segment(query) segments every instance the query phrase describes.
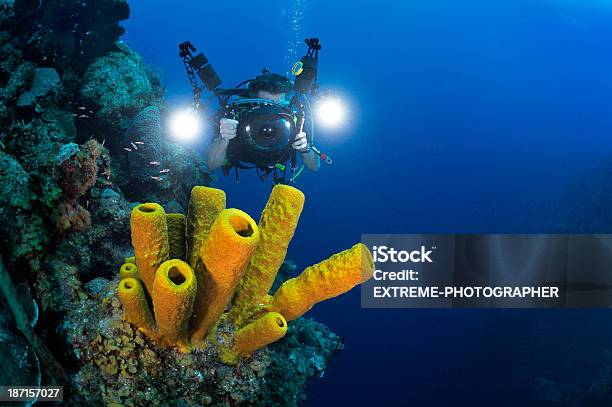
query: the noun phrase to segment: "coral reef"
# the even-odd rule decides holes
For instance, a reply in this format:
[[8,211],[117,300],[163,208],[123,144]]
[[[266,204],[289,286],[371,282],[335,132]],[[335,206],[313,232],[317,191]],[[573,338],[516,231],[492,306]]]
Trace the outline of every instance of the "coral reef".
[[130,181],[135,187],[149,189],[148,184],[157,182],[154,177],[159,177],[161,169],[166,168],[163,166],[162,133],[160,110],[155,106],[148,106],[136,115],[127,132],[126,138],[129,143],[128,149],[131,150],[128,156],[128,161]]
[[[116,295],[118,281],[97,278],[86,285],[87,298],[71,310],[62,327],[67,339],[72,346],[71,351],[81,367],[74,379],[73,405],[98,404],[135,406],[202,405],[231,406],[235,405],[296,406],[304,401],[303,389],[308,379],[321,377],[329,361],[343,346],[340,338],[323,325],[302,317],[292,323],[284,339],[255,353],[252,358],[241,360],[237,366],[230,367],[218,361],[217,347],[197,349],[190,353],[183,353],[159,346],[133,325],[122,320],[122,307]],[[230,331],[226,323],[219,326],[219,333]]]
[[36,102],[37,98],[43,97],[57,92],[60,85],[60,78],[57,72],[54,68],[39,68],[34,71],[33,78],[31,82],[29,90],[20,95],[17,101],[17,106],[20,107],[31,106]]
[[194,185],[211,185],[213,178],[206,163],[201,156],[192,149],[177,143],[165,142],[166,161],[168,172],[165,177],[167,181],[165,190],[162,194],[167,201],[175,199],[186,208],[190,197],[191,191]]
[[[118,22],[130,16],[127,2],[120,0],[104,0],[96,2],[83,2],[72,0],[53,0],[42,3],[20,0],[16,2],[4,1],[0,4],[0,145],[0,176],[3,180],[0,192],[1,217],[12,221],[3,223],[1,236],[2,252],[10,269],[18,262],[25,262],[34,273],[39,273],[44,256],[50,256],[68,260],[75,251],[80,253],[69,261],[76,264],[83,275],[111,275],[114,264],[122,257],[129,240],[114,231],[129,222],[129,199],[137,202],[142,196],[132,195],[130,173],[137,164],[130,166],[124,148],[131,145],[129,129],[131,123],[155,124],[164,108],[163,91],[158,77],[124,44],[117,40],[122,32]],[[172,160],[171,170],[177,174],[166,174],[164,184],[152,182],[145,195],[148,200],[170,201],[176,198],[186,206],[190,189],[195,185],[207,185],[211,180],[206,167],[191,149],[159,141],[163,136],[158,128],[154,150]],[[143,110],[158,111],[152,122],[135,117]],[[103,250],[88,250],[99,244]],[[45,276],[36,274],[27,278],[36,279]]]
[[[29,288],[26,284],[22,283],[16,286],[13,282],[4,264],[2,257],[0,255],[0,290],[11,312],[17,328],[23,335],[29,344],[36,353],[36,358],[39,358],[49,375],[52,382],[59,383],[68,383],[68,378],[62,366],[51,353],[47,345],[33,329],[38,319],[38,308],[36,303],[31,296]],[[40,376],[37,383],[40,384]],[[22,366],[25,370],[26,366]]]
[[[95,60],[88,68],[84,75],[83,86],[80,91],[80,98],[85,107],[95,112],[95,123],[97,128],[92,129],[94,133],[101,132],[121,137],[129,128],[134,116],[147,106],[160,103],[159,99],[161,95],[154,88],[152,75],[146,67],[139,56],[125,48],[124,52],[112,52]],[[108,142],[113,146],[118,145],[122,139],[108,138]]]
[[[35,351],[26,340],[16,333],[18,326],[14,326],[10,307],[5,301],[0,300],[0,364],[3,368],[0,372],[0,384],[17,386],[25,384],[29,386],[41,386],[41,376],[40,363]],[[24,282],[11,288],[12,284],[7,278],[7,271],[3,268],[0,272],[4,274],[0,280],[4,284],[3,288],[12,297],[13,307],[20,306],[21,316],[21,324],[28,325],[33,329],[38,319],[38,306],[32,297],[29,287]]]
[[63,69],[72,68],[79,72],[89,65],[92,60],[107,53],[113,49],[113,45],[124,31],[119,25],[119,21],[127,19],[129,15],[129,6],[125,0],[98,0],[90,4],[79,1],[69,0],[50,0],[43,2],[28,0],[14,0],[14,7],[15,18],[14,25],[19,47],[25,50],[27,58],[41,65],[51,64],[55,67]]
[[184,212],[183,206],[187,205],[191,188],[195,185],[209,185],[212,179],[204,162],[192,149],[170,142],[163,136],[162,119],[162,111],[156,106],[147,106],[136,115],[118,144],[111,140],[111,144],[115,146],[116,155],[122,157],[122,166],[115,168],[120,175],[119,186],[126,191],[128,198],[135,201],[148,201],[159,200],[163,202],[178,201],[182,206],[180,212]]
[[13,263],[16,259],[32,259],[40,255],[47,240],[46,234],[37,232],[42,228],[42,219],[38,218],[34,219],[28,216],[32,207],[35,196],[30,189],[30,177],[17,160],[12,156],[0,151],[0,185],[2,185],[2,193],[0,197],[0,219],[13,221],[7,222],[0,222],[0,234],[2,246],[6,248],[6,252],[10,253],[9,262]]
[[[188,242],[186,258],[171,258],[170,243],[176,244],[176,239],[169,239],[168,217],[162,206],[152,203],[141,204],[133,209],[131,219],[131,232],[135,255],[135,266],[129,263],[123,265],[119,273],[126,277],[119,282],[119,297],[124,307],[124,319],[134,324],[161,346],[175,346],[184,351],[207,346],[206,342],[221,343],[221,358],[225,363],[236,364],[241,356],[250,356],[257,350],[282,338],[287,333],[287,321],[296,319],[308,311],[316,303],[343,293],[371,277],[373,270],[373,261],[369,251],[362,243],[308,268],[300,275],[283,283],[274,295],[268,295],[284,259],[303,207],[304,197],[300,191],[287,185],[275,185],[258,225],[245,213],[236,209],[225,209],[225,194],[220,190],[198,186],[193,189],[187,219],[186,235],[184,241]],[[226,319],[236,333],[217,339],[215,326]],[[223,313],[231,302],[230,312]],[[151,309],[146,297],[152,298]]]
[[18,334],[13,326],[12,317],[4,302],[0,302],[0,364],[3,368],[0,372],[0,384],[17,386],[22,385],[37,386],[41,384],[41,379],[40,364],[37,356],[33,349],[28,345],[27,341]]
[[[43,314],[38,329],[51,339],[55,336],[54,330],[63,313],[85,298],[80,282],[102,275],[112,276],[114,267],[131,249],[124,232],[128,226],[131,206],[119,186],[127,184],[119,176],[127,166],[119,160],[111,164],[110,154],[104,145],[106,137],[125,145],[125,131],[98,135],[89,130],[103,127],[93,111],[83,104],[81,99],[89,78],[84,77],[92,62],[119,52],[134,61],[140,59],[117,39],[122,32],[119,21],[128,17],[129,9],[125,1],[105,0],[94,2],[55,0],[40,2],[3,0],[0,4],[0,254],[6,261],[7,268],[18,287],[25,285],[33,288]],[[146,95],[125,94],[125,104],[133,106],[149,105],[151,101],[161,102],[162,89],[156,76],[138,62],[137,70],[146,73],[149,84]],[[114,115],[121,123],[131,123],[136,112],[121,111]],[[103,103],[109,103],[115,90],[109,86],[98,94]],[[192,153],[175,153],[175,160],[186,167]],[[114,107],[97,103],[96,108],[103,112]],[[205,184],[208,179],[201,175],[200,184]]]
[[[15,312],[8,313],[4,303],[0,307],[0,358],[3,368],[2,384],[64,384],[68,405],[120,404],[125,405],[234,405],[238,404],[295,405],[301,402],[306,378],[320,376],[334,352],[342,348],[339,338],[321,324],[300,318],[283,327],[271,325],[278,316],[249,302],[256,296],[245,296],[241,325],[232,323],[225,311],[255,249],[246,247],[229,279],[223,273],[229,265],[214,257],[231,241],[218,236],[243,230],[231,220],[237,212],[253,231],[269,229],[235,210],[225,210],[225,200],[194,205],[190,199],[194,186],[210,185],[212,178],[204,161],[193,149],[167,141],[162,126],[167,110],[159,77],[119,38],[123,31],[119,23],[130,15],[126,0],[79,1],[75,0],[0,0],[0,256],[5,262],[2,273],[9,298]],[[152,279],[152,292],[141,281],[142,257],[122,267],[120,283],[116,268],[134,253],[129,233],[132,210],[143,202],[159,202],[163,206],[169,252],[152,272],[165,265],[165,281]],[[283,277],[295,271],[295,264],[283,263],[284,251],[273,254]],[[183,278],[192,282],[185,296],[179,296],[172,284]],[[199,342],[212,345],[193,349],[191,336],[201,326]],[[276,270],[272,269],[257,292],[272,284]],[[210,232],[222,239],[216,245],[204,243]],[[119,296],[125,295],[134,312],[121,307]],[[29,315],[41,312],[35,329]],[[167,345],[177,344],[190,353],[178,352]],[[257,349],[284,334],[284,338],[264,348]],[[200,264],[189,261],[194,251]],[[220,362],[230,357],[233,367]],[[219,219],[218,232],[211,232]],[[151,314],[142,314],[146,304]],[[166,262],[182,258],[184,263]],[[35,302],[26,296],[31,291]]]
[[57,209],[56,222],[59,231],[64,232],[71,229],[81,231],[88,229],[91,224],[90,213],[77,202],[96,183],[99,171],[98,160],[102,161],[107,167],[103,172],[110,171],[109,164],[110,160],[104,148],[95,140],[90,140],[80,147],[73,143],[62,146],[59,153],[55,158],[55,162],[61,172],[59,183],[63,191],[62,200]]

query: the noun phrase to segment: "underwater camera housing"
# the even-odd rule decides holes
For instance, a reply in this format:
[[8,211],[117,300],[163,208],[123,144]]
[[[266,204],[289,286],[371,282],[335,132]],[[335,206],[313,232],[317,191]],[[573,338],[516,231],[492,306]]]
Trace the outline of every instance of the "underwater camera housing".
[[[200,107],[201,95],[205,89],[209,91],[218,99],[219,105],[215,118],[225,117],[238,121],[237,136],[228,144],[227,159],[224,169],[225,174],[231,168],[235,169],[238,182],[238,169],[255,168],[262,179],[273,171],[275,183],[286,183],[286,169],[290,168],[291,174],[288,182],[292,184],[305,167],[297,168],[297,152],[291,147],[296,135],[303,131],[306,118],[306,109],[310,114],[310,138],[308,142],[308,151],[312,151],[330,165],[331,159],[314,146],[314,121],[307,95],[317,96],[318,55],[321,45],[318,38],[306,38],[305,42],[309,51],[290,69],[295,78],[293,83],[287,78],[288,88],[281,87],[282,92],[274,92],[288,94],[293,91],[291,101],[288,106],[269,99],[252,98],[255,93],[251,87],[260,77],[246,80],[232,88],[220,88],[221,80],[203,53],[194,55],[196,48],[188,41],[179,44],[179,55],[182,59],[192,88],[196,112]],[[282,173],[282,177],[277,177],[277,169]],[[269,74],[269,70],[264,70],[263,75]],[[207,100],[206,105],[210,103],[212,97]],[[199,85],[198,78],[205,86]],[[249,84],[248,90],[242,86]],[[243,162],[254,166],[244,166]],[[259,170],[263,171],[263,178]]]
[[225,116],[238,120],[237,136],[228,147],[228,157],[248,157],[247,161],[257,166],[264,167],[280,162],[286,161],[291,152],[291,144],[299,130],[297,126],[299,114],[288,107],[267,99],[240,99],[233,103]]

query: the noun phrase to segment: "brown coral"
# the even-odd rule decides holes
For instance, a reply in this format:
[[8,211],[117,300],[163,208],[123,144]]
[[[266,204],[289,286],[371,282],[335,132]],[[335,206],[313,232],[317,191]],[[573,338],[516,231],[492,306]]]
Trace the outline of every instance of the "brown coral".
[[91,187],[95,185],[100,169],[98,163],[102,162],[104,165],[102,172],[106,173],[109,169],[107,155],[103,146],[96,141],[92,139],[80,146],[79,151],[75,154],[59,164],[60,175],[59,179],[59,183],[62,189],[62,194],[61,201],[56,208],[56,225],[59,232],[66,232],[70,230],[83,231],[89,228],[91,224],[90,214],[86,208],[78,201],[82,196],[88,192]]

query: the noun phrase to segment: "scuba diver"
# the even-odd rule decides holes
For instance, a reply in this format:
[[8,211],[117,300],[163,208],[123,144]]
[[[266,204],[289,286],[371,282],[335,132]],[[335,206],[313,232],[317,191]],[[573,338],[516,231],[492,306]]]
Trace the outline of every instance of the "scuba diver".
[[[292,90],[293,84],[287,77],[265,71],[264,70],[263,74],[250,81],[248,87],[250,97],[269,100],[289,106],[290,100],[287,95]],[[208,166],[210,170],[215,170],[228,162],[227,156],[230,142],[237,137],[239,121],[225,117],[220,119],[219,136],[214,140],[209,149],[208,158]],[[320,164],[319,156],[313,150],[309,144],[305,131],[299,131],[290,146],[300,154],[305,167],[313,171],[318,171]],[[249,149],[231,148],[229,151],[231,160],[246,161],[250,153]]]
[[[274,183],[292,184],[305,168],[314,171],[319,169],[321,159],[328,164],[332,163],[331,158],[317,149],[314,143],[314,121],[308,95],[317,96],[317,74],[318,52],[321,48],[318,38],[309,38],[304,41],[308,46],[307,54],[293,66],[292,73],[295,77],[294,82],[282,75],[271,73],[266,69],[257,77],[243,81],[233,88],[225,89],[219,88],[221,80],[203,53],[193,54],[196,49],[189,41],[180,44],[179,49],[193,92],[196,111],[201,107],[200,99],[204,88],[199,85],[196,75],[212,95],[208,100],[209,104],[215,96],[220,106],[213,117],[216,133],[208,152],[208,168],[214,170],[221,167],[226,176],[233,168],[238,183],[240,169],[255,169],[262,181],[271,175]],[[298,167],[298,157],[302,163]]]

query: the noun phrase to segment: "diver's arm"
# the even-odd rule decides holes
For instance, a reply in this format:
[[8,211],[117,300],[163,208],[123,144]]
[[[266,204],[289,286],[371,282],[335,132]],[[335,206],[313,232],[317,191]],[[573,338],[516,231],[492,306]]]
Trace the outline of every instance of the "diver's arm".
[[320,160],[318,155],[311,149],[308,150],[310,151],[302,152],[301,154],[303,162],[306,168],[313,171],[317,172],[320,166]]
[[209,170],[214,171],[218,168],[222,166],[226,158],[227,151],[229,143],[229,140],[219,137],[211,143],[208,152],[208,162],[207,160]]
[[294,142],[292,146],[295,150],[301,153],[302,159],[305,167],[313,171],[318,171],[320,164],[319,157],[308,144],[307,136],[305,132],[300,132],[296,137]]
[[220,130],[219,134],[220,136],[211,143],[208,153],[208,168],[213,171],[222,166],[226,158],[229,141],[236,137],[238,121],[232,119],[222,118],[220,121]]

